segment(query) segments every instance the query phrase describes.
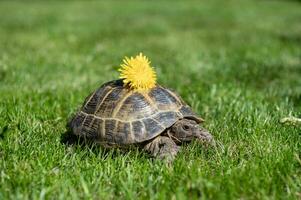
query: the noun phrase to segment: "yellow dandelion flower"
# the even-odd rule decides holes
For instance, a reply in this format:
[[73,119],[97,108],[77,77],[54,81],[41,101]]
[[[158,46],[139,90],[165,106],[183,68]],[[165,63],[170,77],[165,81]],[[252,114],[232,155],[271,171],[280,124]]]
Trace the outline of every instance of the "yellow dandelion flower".
[[131,89],[136,90],[147,90],[152,88],[155,87],[156,83],[156,74],[154,70],[150,65],[150,62],[148,58],[141,53],[140,54],[135,57],[136,58],[130,57],[131,58],[126,57],[123,59],[123,63],[120,66],[122,67],[119,69],[120,73],[120,78],[123,79],[123,84],[128,85]]

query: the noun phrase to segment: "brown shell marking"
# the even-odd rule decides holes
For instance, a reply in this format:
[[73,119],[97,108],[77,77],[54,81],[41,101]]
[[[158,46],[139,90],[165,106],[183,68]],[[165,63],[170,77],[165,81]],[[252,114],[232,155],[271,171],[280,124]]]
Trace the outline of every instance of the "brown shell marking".
[[142,142],[151,139],[155,137],[174,124],[178,120],[185,117],[193,119],[198,122],[203,121],[195,115],[188,105],[183,102],[179,96],[169,90],[158,85],[147,93],[145,92],[134,92],[123,86],[122,80],[117,80],[106,83],[89,96],[84,103],[81,110],[73,119],[70,126],[75,134],[94,139],[99,142],[113,144],[129,144]]

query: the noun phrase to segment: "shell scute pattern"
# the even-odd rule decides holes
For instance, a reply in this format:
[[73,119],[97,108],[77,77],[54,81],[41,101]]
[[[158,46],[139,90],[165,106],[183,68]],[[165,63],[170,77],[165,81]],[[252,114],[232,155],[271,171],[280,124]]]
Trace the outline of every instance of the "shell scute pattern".
[[135,120],[144,118],[151,115],[155,114],[157,111],[153,105],[149,102],[146,99],[143,95],[137,92],[136,92],[128,96],[119,110],[119,111],[116,116],[116,118],[118,118],[122,120]]
[[146,132],[144,124],[143,125],[142,121],[138,121],[140,120],[132,122],[132,133],[134,137],[135,141],[140,142],[145,141],[144,137],[145,138],[143,134],[140,133],[144,133]]
[[168,92],[168,90],[161,87],[156,87],[149,92],[149,96],[153,99],[154,99],[157,107],[161,110],[163,109],[164,110],[178,109],[178,108],[181,104],[175,97]]
[[163,132],[166,127],[164,127],[158,122],[151,118],[146,118],[148,119],[143,119],[143,122],[146,130],[147,130],[146,134],[146,138],[152,138],[152,136],[158,134],[156,133],[160,133]]
[[121,79],[104,84],[91,95],[87,99],[82,107],[81,111],[75,116],[71,122],[71,127],[76,135],[82,135],[96,139],[103,143],[118,144],[131,144],[146,141],[155,137],[174,124],[178,120],[187,116],[196,116],[187,105],[177,95],[165,88],[158,85],[147,93],[143,92],[135,92],[123,86]]
[[109,143],[115,143],[115,132],[114,132],[116,124],[116,120],[112,119],[107,119],[104,124],[105,128],[105,134],[104,132],[105,137],[102,139],[104,139]]
[[83,122],[82,129],[81,131],[85,133],[85,137],[90,138],[97,138],[98,136],[98,129],[101,119],[95,118],[91,115],[87,115],[89,116],[86,116],[84,121]]
[[76,114],[69,123],[68,126],[71,127],[71,128],[75,134],[79,135],[79,134],[81,131],[83,122],[84,122],[86,116],[82,113],[80,113],[80,112]]
[[119,101],[126,92],[127,91],[120,87],[115,87],[117,88],[112,88],[108,93],[106,97],[102,103],[100,104],[95,112],[95,115],[103,117],[108,118],[112,117],[112,114]]
[[175,112],[171,111],[167,112],[158,113],[154,118],[155,120],[159,122],[165,127],[169,127],[173,125],[174,123],[178,118],[177,114]]
[[119,144],[123,144],[128,142],[126,141],[130,141],[132,140],[131,136],[130,132],[131,134],[130,127],[130,123],[121,122],[117,121],[116,124],[116,129],[114,137],[114,143]]
[[88,114],[94,114],[94,113],[97,109],[98,104],[99,106],[99,102],[102,98],[103,100],[105,96],[111,89],[111,87],[109,86],[107,87],[101,87],[94,92],[89,95],[86,99],[85,101],[82,109],[83,111],[84,112]]

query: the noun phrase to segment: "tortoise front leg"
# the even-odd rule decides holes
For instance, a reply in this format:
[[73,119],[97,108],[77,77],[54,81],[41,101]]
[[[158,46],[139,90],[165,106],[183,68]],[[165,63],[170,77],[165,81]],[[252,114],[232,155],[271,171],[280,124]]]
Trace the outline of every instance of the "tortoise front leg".
[[173,161],[180,149],[180,147],[176,145],[176,144],[171,138],[164,136],[159,136],[157,137],[145,145],[143,149],[150,153],[153,156],[162,160],[165,160],[169,162]]

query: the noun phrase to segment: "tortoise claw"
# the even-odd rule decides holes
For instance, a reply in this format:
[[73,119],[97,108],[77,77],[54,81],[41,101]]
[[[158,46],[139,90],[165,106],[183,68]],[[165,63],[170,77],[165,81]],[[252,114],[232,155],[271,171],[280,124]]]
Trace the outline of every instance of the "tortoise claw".
[[168,161],[166,162],[171,163],[175,158],[180,149],[180,147],[176,145],[176,144],[171,138],[164,136],[159,136],[153,140],[149,143],[145,145],[144,149],[148,152],[152,154],[151,155],[161,160]]

